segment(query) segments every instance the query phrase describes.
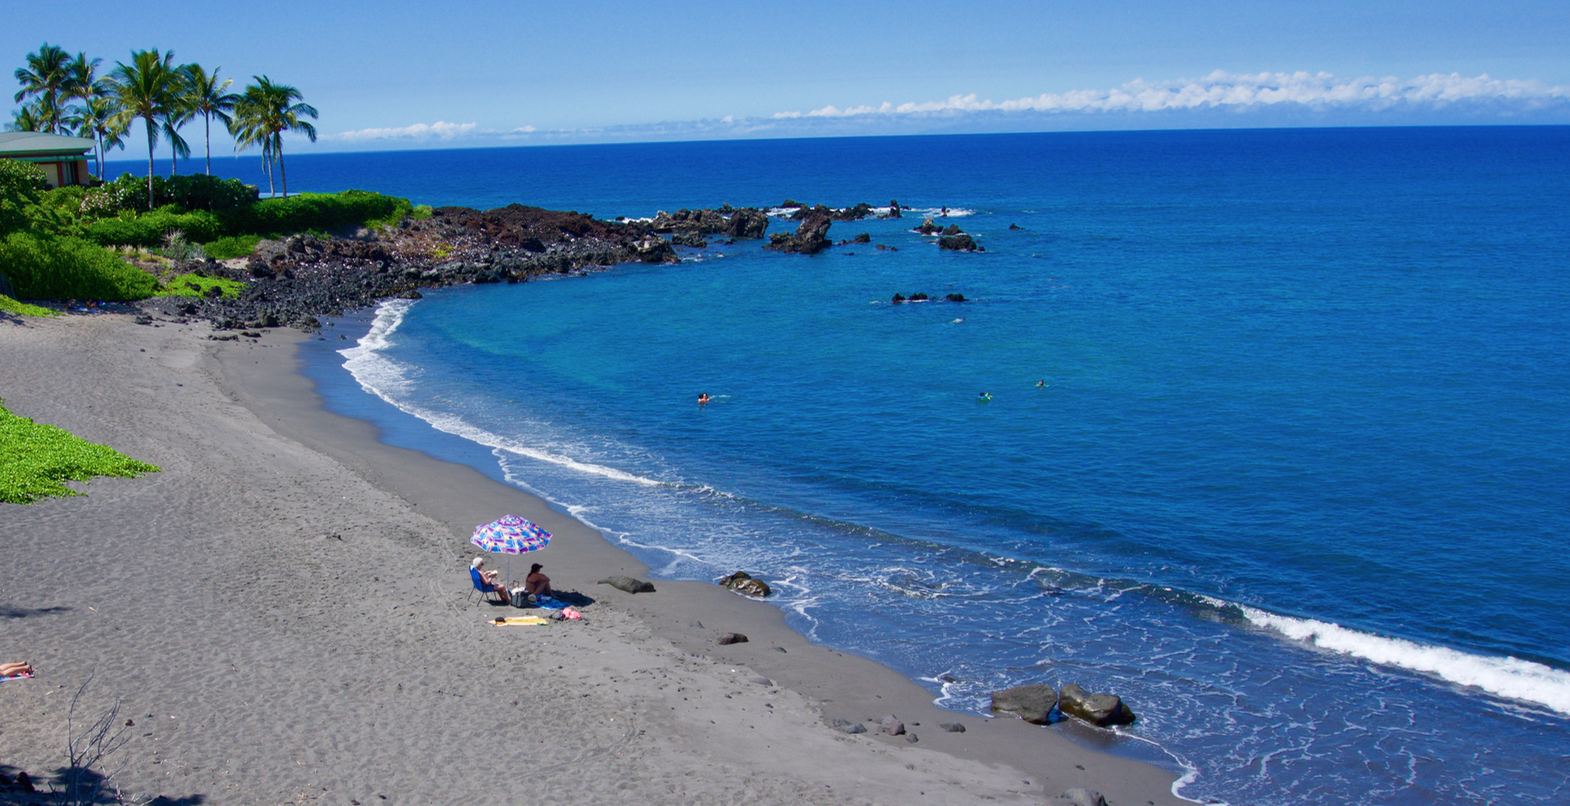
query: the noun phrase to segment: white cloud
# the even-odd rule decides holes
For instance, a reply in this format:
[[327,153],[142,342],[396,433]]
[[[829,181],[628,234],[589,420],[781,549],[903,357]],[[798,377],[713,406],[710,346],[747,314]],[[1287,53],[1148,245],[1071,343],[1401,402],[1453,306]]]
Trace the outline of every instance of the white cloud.
[[947,114],[990,111],[1083,112],[1145,112],[1207,108],[1243,109],[1293,104],[1315,109],[1351,109],[1375,111],[1404,106],[1438,109],[1461,103],[1504,103],[1527,110],[1570,102],[1570,86],[1550,86],[1535,80],[1497,80],[1485,74],[1470,79],[1457,73],[1424,75],[1410,80],[1366,77],[1344,80],[1324,72],[1233,74],[1218,70],[1201,79],[1163,82],[1132,81],[1112,90],[1082,90],[1002,101],[979,100],[976,94],[950,96],[947,100],[872,106],[865,105],[841,109],[831,105],[807,112],[775,112],[774,119],[874,116],[878,115]]
[[477,126],[474,122],[461,124],[439,121],[433,124],[418,123],[407,126],[394,128],[369,128],[332,135],[332,138],[349,141],[360,141],[398,139],[408,139],[425,140],[433,138],[449,139],[473,133]]

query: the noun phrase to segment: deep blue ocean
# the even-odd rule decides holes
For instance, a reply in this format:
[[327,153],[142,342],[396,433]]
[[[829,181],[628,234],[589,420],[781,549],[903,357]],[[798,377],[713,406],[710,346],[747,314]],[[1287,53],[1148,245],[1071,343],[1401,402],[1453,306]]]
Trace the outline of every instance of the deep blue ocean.
[[[1184,797],[1238,804],[1569,804],[1570,788],[1570,127],[1502,127],[1085,133],[690,143],[289,156],[291,190],[374,189],[433,205],[499,206],[515,201],[615,218],[707,205],[902,203],[905,218],[833,224],[835,241],[869,232],[873,245],[840,246],[813,257],[774,254],[749,241],[684,251],[683,262],[516,285],[450,288],[334,321],[306,357],[332,408],[381,423],[389,440],[464,462],[546,497],[633,551],[661,577],[712,579],[740,568],[770,581],[791,624],[817,641],[880,660],[921,682],[945,708],[984,714],[990,690],[1036,681],[1119,693],[1140,718],[1119,732],[1070,731],[1076,739],[1173,769]],[[944,209],[986,252],[947,254],[910,228]],[[214,169],[267,187],[255,159],[222,158]],[[970,300],[891,304],[916,292]]]

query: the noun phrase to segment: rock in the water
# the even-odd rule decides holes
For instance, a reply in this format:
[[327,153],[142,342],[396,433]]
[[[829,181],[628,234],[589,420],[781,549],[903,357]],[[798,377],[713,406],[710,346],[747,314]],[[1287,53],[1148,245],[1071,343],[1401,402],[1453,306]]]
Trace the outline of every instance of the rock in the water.
[[626,576],[614,576],[598,581],[598,584],[607,584],[629,593],[648,593],[655,592],[655,587],[649,582]]
[[815,211],[805,217],[794,234],[776,233],[770,236],[770,241],[764,248],[785,252],[808,254],[814,254],[833,244],[826,236],[833,222],[828,212]]
[[721,636],[717,639],[717,643],[721,645],[728,645],[749,642],[748,636],[738,633],[728,633]]
[[1068,684],[1063,687],[1059,706],[1062,712],[1079,718],[1098,726],[1120,725],[1135,722],[1136,715],[1125,705],[1117,695],[1091,693],[1076,684]]
[[720,580],[718,584],[731,590],[751,596],[764,597],[771,595],[771,589],[766,583],[743,572],[738,571]]
[[1065,791],[1061,797],[1073,806],[1108,806],[1107,802],[1102,794],[1095,790],[1079,787],[1075,787]]
[[914,231],[927,235],[937,234],[942,231],[942,228],[937,226],[934,222],[933,218],[927,217]]
[[939,727],[946,732],[957,733],[964,733],[967,729],[963,724],[957,723],[940,723]]
[[995,712],[1011,714],[1034,724],[1047,724],[1051,713],[1058,704],[1058,694],[1052,687],[1042,684],[1032,684],[994,692],[991,696],[991,709]]
[[940,249],[956,251],[986,251],[977,244],[970,234],[961,233],[954,235],[946,235],[939,238],[938,243]]

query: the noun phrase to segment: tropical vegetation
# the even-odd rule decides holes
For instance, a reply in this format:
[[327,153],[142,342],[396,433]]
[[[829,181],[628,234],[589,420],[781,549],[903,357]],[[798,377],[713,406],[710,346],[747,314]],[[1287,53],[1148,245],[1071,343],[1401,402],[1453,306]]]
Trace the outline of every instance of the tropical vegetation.
[[[233,81],[198,64],[177,64],[172,51],[141,50],[103,72],[101,61],[45,43],[14,73],[21,89],[13,96],[20,106],[8,128],[92,138],[100,178],[106,152],[120,146],[134,125],[149,141],[146,177],[127,173],[95,187],[46,188],[43,171],[23,161],[0,159],[0,312],[33,313],[39,308],[17,304],[13,299],[71,299],[132,300],[159,294],[187,294],[205,292],[216,283],[176,273],[175,265],[191,260],[235,258],[250,254],[259,240],[303,231],[328,232],[348,225],[393,225],[413,211],[408,200],[362,191],[288,195],[284,165],[284,135],[302,135],[314,141],[316,111],[296,88],[259,75],[239,93],[230,92]],[[282,197],[261,198],[257,187],[211,175],[211,128],[215,120],[233,134],[237,150],[260,147],[271,192],[275,165]],[[172,160],[169,176],[154,174],[155,150],[166,141],[174,160],[191,157],[192,149],[180,133],[184,123],[201,122],[205,172],[179,176]],[[226,295],[236,294],[238,284],[218,284]]]
[[20,86],[13,99],[21,105],[6,128],[13,131],[32,131],[85,137],[94,140],[98,174],[102,179],[104,152],[115,147],[124,148],[124,136],[138,123],[147,140],[148,158],[146,209],[154,208],[154,154],[161,139],[169,144],[171,163],[170,176],[178,175],[179,159],[191,157],[191,146],[180,132],[186,124],[199,118],[203,125],[205,173],[211,175],[211,128],[215,118],[233,135],[237,151],[260,146],[270,192],[274,192],[274,165],[278,173],[278,188],[288,197],[283,155],[283,134],[300,134],[315,142],[317,134],[312,122],[319,114],[298,89],[261,74],[239,93],[228,91],[234,80],[220,77],[221,68],[208,69],[196,63],[177,64],[172,51],[147,50],[133,51],[128,62],[116,62],[106,75],[100,75],[102,60],[79,53],[73,56],[58,46],[45,43],[14,74]]

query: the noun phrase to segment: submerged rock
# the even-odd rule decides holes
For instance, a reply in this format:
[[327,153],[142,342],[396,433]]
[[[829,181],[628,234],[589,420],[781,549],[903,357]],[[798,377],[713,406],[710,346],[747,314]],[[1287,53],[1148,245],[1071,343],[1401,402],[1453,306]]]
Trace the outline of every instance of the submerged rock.
[[763,581],[752,577],[744,572],[738,571],[720,580],[718,584],[731,590],[751,596],[764,597],[771,595],[771,588]]

